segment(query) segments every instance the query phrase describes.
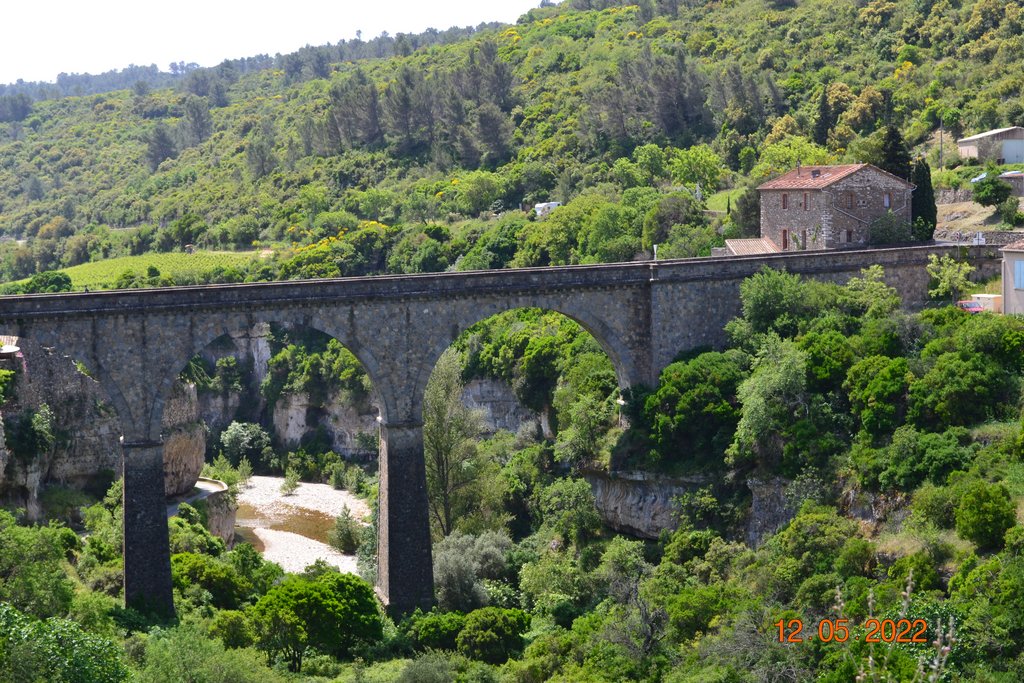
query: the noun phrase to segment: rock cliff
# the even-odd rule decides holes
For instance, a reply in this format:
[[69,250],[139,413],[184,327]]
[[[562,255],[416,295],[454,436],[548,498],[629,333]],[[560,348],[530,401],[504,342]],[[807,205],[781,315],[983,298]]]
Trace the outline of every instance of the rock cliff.
[[766,479],[748,478],[747,485],[752,494],[751,507],[745,531],[745,540],[749,546],[757,548],[766,537],[778,530],[793,518],[797,510],[797,503],[787,495],[787,488],[791,481],[775,477]]
[[376,419],[377,412],[374,408],[370,413],[360,411],[352,404],[336,397],[325,402],[323,407],[312,404],[308,395],[299,393],[282,395],[274,406],[272,421],[276,438],[287,448],[292,449],[298,446],[303,437],[318,429],[323,429],[333,451],[347,458],[361,458],[376,457],[376,441],[379,425]]
[[195,385],[177,382],[164,408],[162,425],[163,429],[165,482],[165,494],[170,497],[186,493],[192,489],[203,467],[206,445],[206,428],[199,416],[199,407]]
[[642,538],[657,539],[663,530],[674,530],[678,525],[677,508],[673,500],[679,495],[696,490],[710,483],[706,478],[698,477],[671,479],[644,472],[619,472],[612,475],[603,472],[589,471],[584,474],[594,494],[596,506],[605,524],[618,531]]
[[[82,372],[72,361],[53,350],[41,347],[26,339],[15,341],[21,348],[21,357],[4,361],[5,367],[16,371],[13,389],[2,409],[4,428],[0,435],[0,502],[8,506],[25,508],[27,517],[34,520],[41,518],[40,493],[46,486],[55,484],[76,489],[91,489],[98,495],[111,480],[120,475],[122,466],[119,439],[122,432],[119,419],[98,382]],[[169,474],[165,483],[176,491],[191,489],[202,465],[205,446],[205,432],[198,420],[195,389],[179,385],[165,409],[164,424],[166,435],[165,466]],[[27,438],[33,416],[44,412],[43,405],[51,412],[52,446],[37,448]]]
[[521,405],[515,395],[511,386],[501,381],[488,379],[476,379],[467,383],[462,394],[463,404],[472,409],[483,410],[488,436],[500,430],[506,430],[516,434],[525,423],[538,423],[539,415]]
[[257,323],[248,329],[235,331],[214,341],[202,353],[204,360],[212,366],[220,359],[230,356],[235,358],[242,373],[244,391],[223,393],[202,392],[199,397],[201,418],[208,428],[211,437],[215,444],[221,432],[233,421],[258,422],[266,404],[260,393],[259,388],[267,373],[271,352],[270,345],[272,334],[268,323]]

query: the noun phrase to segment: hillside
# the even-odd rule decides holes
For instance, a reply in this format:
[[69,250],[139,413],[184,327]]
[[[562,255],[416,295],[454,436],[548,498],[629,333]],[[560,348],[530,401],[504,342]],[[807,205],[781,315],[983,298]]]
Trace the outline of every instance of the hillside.
[[[1019,3],[939,3],[774,2],[747,0],[691,7],[675,2],[617,6],[578,2],[530,11],[515,26],[485,29],[451,44],[393,45],[396,57],[351,59],[359,53],[313,48],[280,58],[273,69],[242,69],[232,63],[189,72],[176,90],[146,88],[38,101],[0,123],[0,231],[26,243],[5,243],[0,250],[0,276],[7,279],[111,256],[180,249],[189,242],[207,248],[252,248],[255,243],[273,245],[282,255],[273,272],[264,267],[245,276],[257,278],[626,260],[658,240],[668,255],[702,255],[726,233],[752,229],[738,201],[732,221],[713,226],[688,208],[698,182],[702,192],[759,178],[802,160],[877,160],[883,122],[896,122],[911,145],[926,140],[942,121],[948,136],[1021,121]],[[527,224],[518,208],[538,201],[575,199],[578,207],[544,228]]]

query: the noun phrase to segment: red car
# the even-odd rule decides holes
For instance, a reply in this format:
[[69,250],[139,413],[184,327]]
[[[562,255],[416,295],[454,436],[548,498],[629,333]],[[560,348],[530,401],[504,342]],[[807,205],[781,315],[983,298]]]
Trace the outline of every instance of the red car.
[[957,306],[961,309],[971,314],[975,314],[983,312],[985,309],[979,302],[972,300],[957,301]]

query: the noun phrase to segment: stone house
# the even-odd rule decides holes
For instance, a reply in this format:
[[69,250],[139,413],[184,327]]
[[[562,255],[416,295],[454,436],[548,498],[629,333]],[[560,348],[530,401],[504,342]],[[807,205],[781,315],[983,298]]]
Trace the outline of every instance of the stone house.
[[991,130],[961,139],[957,141],[958,150],[961,158],[974,158],[983,161],[993,161],[998,164],[1024,163],[1024,127],[1011,127]]
[[1003,313],[1008,314],[1024,314],[1024,240],[1018,240],[1002,248],[1002,295]]
[[1000,180],[1002,180],[1010,185],[1013,190],[1013,196],[1020,197],[1024,196],[1024,172],[1015,170],[1006,172],[998,176]]
[[780,251],[861,248],[868,246],[870,224],[890,211],[905,222],[911,222],[911,196],[914,185],[870,164],[850,164],[829,166],[801,166],[758,187],[760,198],[760,224],[761,238],[771,240]]

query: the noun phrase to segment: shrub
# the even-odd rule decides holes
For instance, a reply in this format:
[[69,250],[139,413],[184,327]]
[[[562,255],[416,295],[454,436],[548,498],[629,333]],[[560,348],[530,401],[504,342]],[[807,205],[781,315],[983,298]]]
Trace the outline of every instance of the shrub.
[[178,515],[169,519],[169,542],[172,553],[200,553],[213,556],[219,556],[225,551],[225,545],[223,540],[214,536],[201,524],[199,512],[190,505],[183,503],[179,507]]
[[14,370],[0,369],[0,402],[6,401],[12,397],[14,386],[15,376],[16,374]]
[[872,222],[869,227],[869,240],[871,244],[889,244],[909,242],[912,236],[911,224],[896,215],[891,211],[889,211]]
[[994,170],[990,170],[988,176],[974,184],[973,193],[975,202],[985,206],[998,206],[1007,200],[1013,192],[1012,186],[1008,183],[998,178]]
[[167,681],[229,681],[233,683],[281,683],[287,679],[281,674],[266,667],[261,654],[252,649],[228,649],[217,639],[211,638],[196,625],[187,624],[169,629],[155,629],[150,633],[145,650],[145,664],[138,677],[139,683],[163,683]]
[[593,493],[589,484],[583,479],[562,478],[557,480],[542,491],[540,495],[544,526],[548,527],[564,539],[577,545],[599,530],[601,522],[600,517],[595,505]]
[[869,576],[875,563],[875,547],[870,541],[859,537],[850,537],[844,544],[837,558],[834,566],[837,573],[844,578],[855,576]]
[[108,640],[85,632],[74,622],[55,618],[37,621],[21,613],[8,603],[0,602],[0,681],[46,681],[50,683],[118,683],[128,680],[129,672],[121,658],[120,648]]
[[978,481],[968,486],[955,511],[955,521],[957,533],[962,537],[976,544],[980,550],[997,550],[1002,547],[1006,531],[1016,523],[1016,512],[1008,491],[1003,484],[992,484]]
[[843,582],[837,574],[815,574],[805,580],[800,586],[795,595],[795,604],[807,611],[817,614],[825,614],[835,602],[836,587]]
[[488,594],[483,584],[483,579],[503,579],[507,569],[507,555],[512,546],[511,540],[502,532],[489,532],[476,536],[455,532],[438,543],[435,547],[434,576],[439,606],[446,610],[469,611],[488,604]]
[[529,625],[529,618],[524,611],[516,609],[503,609],[495,607],[484,607],[467,615],[465,625],[457,639],[457,645],[460,652],[471,658],[494,664],[501,664],[522,650],[522,635]]
[[37,293],[55,293],[72,291],[72,282],[70,276],[61,271],[45,271],[34,275],[30,278],[29,282],[24,285],[24,293],[28,294]]
[[455,650],[457,646],[457,637],[464,627],[467,619],[464,614],[456,611],[450,612],[433,611],[425,614],[418,611],[410,617],[406,627],[406,631],[417,649],[426,650],[432,649]]
[[474,662],[459,654],[448,652],[435,651],[426,653],[405,665],[397,679],[387,678],[398,683],[447,683],[454,681],[469,683],[495,683],[499,680],[493,668],[480,662]]
[[285,473],[284,481],[282,483],[280,489],[281,494],[286,495],[293,495],[299,486],[299,474],[296,470],[292,469]]
[[214,606],[230,609],[237,607],[250,591],[251,587],[237,572],[234,567],[208,555],[187,552],[171,555],[172,580],[175,588],[184,592],[192,586],[198,586],[210,592]]
[[912,510],[915,517],[932,524],[941,529],[948,529],[953,528],[955,521],[954,514],[955,498],[951,488],[944,486],[937,486],[927,481],[914,494],[912,500]]
[[223,453],[233,465],[237,465],[244,456],[258,469],[269,464],[262,461],[263,451],[270,446],[270,436],[258,424],[233,422],[221,434],[220,440]]
[[899,559],[889,568],[888,575],[889,579],[897,584],[901,589],[905,587],[908,577],[912,571],[913,591],[925,591],[940,588],[941,584],[934,562],[925,552],[921,551]]
[[351,513],[348,507],[344,506],[341,514],[336,518],[334,526],[328,534],[328,540],[330,544],[345,554],[354,554],[358,549],[361,539],[361,524]]
[[27,614],[42,618],[66,614],[72,602],[72,585],[63,568],[67,552],[65,539],[60,527],[54,526],[40,527],[25,527],[17,524],[14,515],[0,509],[0,603],[9,603],[15,608]]
[[214,616],[210,624],[209,631],[210,636],[221,640],[226,648],[237,648],[251,646],[254,642],[250,625],[244,613],[236,610],[219,610]]
[[998,205],[997,212],[1001,220],[1005,223],[1011,226],[1015,226],[1024,220],[1024,215],[1019,210],[1019,198],[1011,196]]

